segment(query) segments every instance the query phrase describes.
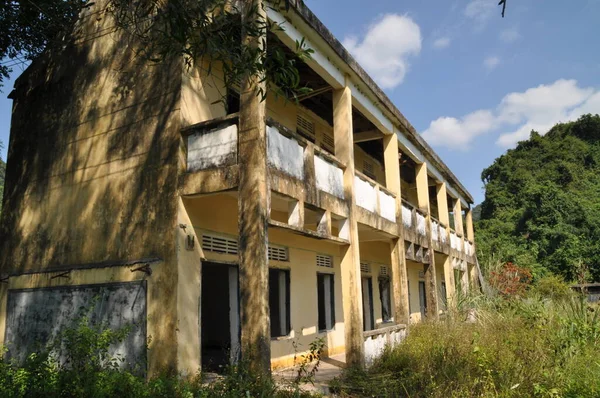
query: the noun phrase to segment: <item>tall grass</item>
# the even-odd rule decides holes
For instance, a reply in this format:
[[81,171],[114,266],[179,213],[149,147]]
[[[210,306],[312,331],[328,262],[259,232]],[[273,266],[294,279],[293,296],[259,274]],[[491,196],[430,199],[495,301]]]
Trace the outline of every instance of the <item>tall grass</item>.
[[[341,396],[400,397],[600,397],[600,321],[598,308],[589,306],[581,297],[545,298],[533,291],[527,297],[507,300],[499,297],[474,296],[460,298],[445,321],[419,324],[411,327],[407,338],[398,348],[386,350],[368,371],[352,369],[331,385]],[[476,322],[465,322],[467,310],[476,310]]]

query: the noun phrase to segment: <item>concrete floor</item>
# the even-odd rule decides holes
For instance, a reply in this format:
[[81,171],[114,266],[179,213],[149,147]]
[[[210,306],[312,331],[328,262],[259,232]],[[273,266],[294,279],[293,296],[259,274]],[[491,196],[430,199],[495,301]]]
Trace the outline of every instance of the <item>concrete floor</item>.
[[[341,354],[321,359],[318,370],[314,377],[313,383],[308,382],[300,384],[300,388],[306,391],[311,391],[320,393],[326,396],[329,395],[329,382],[341,374],[346,365],[345,354]],[[291,385],[294,381],[297,375],[299,367],[297,366],[273,372],[273,377],[278,383]]]

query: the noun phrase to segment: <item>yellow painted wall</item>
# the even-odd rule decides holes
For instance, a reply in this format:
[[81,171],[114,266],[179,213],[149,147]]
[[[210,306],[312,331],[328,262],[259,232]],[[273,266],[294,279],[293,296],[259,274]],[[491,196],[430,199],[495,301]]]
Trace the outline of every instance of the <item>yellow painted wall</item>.
[[[176,199],[178,171],[182,59],[168,60],[158,65],[151,65],[138,56],[136,43],[115,29],[110,13],[104,12],[105,3],[100,1],[84,11],[75,42],[61,50],[45,55],[34,62],[15,83],[11,135],[8,155],[4,206],[0,222],[0,274],[16,274],[46,270],[50,267],[132,260],[151,257],[163,259],[152,276],[148,294],[149,333],[153,337],[149,352],[150,373],[177,365],[177,273],[175,249]],[[70,283],[127,279],[138,276],[125,268],[75,272]],[[51,274],[11,278],[9,287],[46,285]],[[160,319],[152,331],[152,320]]]
[[383,323],[382,314],[382,309],[380,297],[379,280],[381,272],[381,266],[386,266],[388,270],[388,274],[390,279],[390,303],[391,305],[390,310],[393,315],[393,303],[391,279],[391,267],[390,246],[388,242],[362,242],[360,245],[360,252],[361,262],[369,263],[371,272],[369,273],[363,273],[362,276],[371,277],[372,281],[373,295],[373,311],[376,328]]
[[[269,228],[269,241],[273,244],[288,247],[290,262],[271,262],[269,266],[290,270],[291,323],[293,330],[289,337],[272,340],[271,347],[273,368],[287,367],[293,364],[294,349],[292,342],[298,342],[300,353],[308,349],[308,344],[318,337],[325,337],[329,355],[344,352],[344,332],[341,287],[339,246],[324,241],[320,241],[292,234],[286,231]],[[233,238],[237,237],[237,197],[231,193],[184,200],[188,214],[200,239],[203,232],[216,233]],[[326,333],[318,333],[317,286],[317,272],[334,273],[335,307],[336,324],[333,330]],[[205,251],[202,253],[206,259],[217,262],[238,263],[237,256]],[[333,256],[335,268],[316,267],[316,254],[324,254]]]
[[354,147],[354,160],[356,169],[364,174],[364,161],[366,160],[372,164],[376,179],[373,179],[381,185],[385,187],[385,173],[383,165],[378,161],[374,158],[366,153],[362,148],[355,144]]
[[225,116],[226,114],[225,106],[223,101],[226,97],[227,91],[224,84],[222,70],[218,64],[211,65],[209,74],[209,66],[207,61],[204,61],[200,64],[191,68],[182,68],[181,105],[181,121],[182,127],[193,124]]
[[419,296],[419,281],[424,281],[424,278],[419,276],[419,273],[424,271],[423,264],[414,262],[410,260],[407,260],[407,272],[409,284],[410,317],[410,322],[412,323],[421,321],[420,305]]

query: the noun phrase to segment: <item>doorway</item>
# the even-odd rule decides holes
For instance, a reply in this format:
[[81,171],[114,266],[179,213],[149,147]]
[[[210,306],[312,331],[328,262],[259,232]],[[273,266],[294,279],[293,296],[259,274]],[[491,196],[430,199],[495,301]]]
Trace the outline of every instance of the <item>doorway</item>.
[[426,295],[425,282],[423,281],[419,281],[419,293],[420,307],[421,317],[422,319],[426,317],[427,309],[427,302]]
[[226,264],[207,262],[203,262],[202,267],[201,324],[201,354],[203,371],[218,372],[224,371],[227,365],[236,362],[239,356],[240,321],[239,316],[239,299],[238,270],[237,266]]

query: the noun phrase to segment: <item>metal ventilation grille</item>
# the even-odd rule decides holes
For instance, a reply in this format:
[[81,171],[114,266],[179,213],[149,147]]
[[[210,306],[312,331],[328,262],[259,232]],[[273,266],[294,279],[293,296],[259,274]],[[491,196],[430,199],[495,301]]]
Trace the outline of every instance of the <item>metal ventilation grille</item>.
[[333,154],[335,153],[334,148],[335,146],[333,137],[328,134],[329,133],[324,133],[322,139],[321,146],[326,150]]
[[380,270],[379,275],[385,277],[389,276],[389,270],[387,266],[380,266]]
[[299,114],[297,117],[297,131],[302,134],[306,136],[314,142],[315,138],[315,126],[314,122],[303,116]]
[[235,239],[227,238],[221,236],[204,234],[202,236],[202,246],[203,250],[225,254],[238,255],[238,244]]
[[331,256],[325,255],[317,255],[316,258],[316,262],[317,266],[331,268],[333,268],[333,259]]
[[371,269],[370,264],[361,262],[360,264],[360,268],[361,272],[366,273],[370,273],[371,271]]
[[372,179],[376,179],[373,163],[369,162],[368,160],[364,160],[363,163],[363,174],[364,174]]
[[288,262],[289,260],[289,255],[288,248],[284,247],[274,246],[270,246],[269,244],[268,251],[268,258],[269,260],[278,261]]

